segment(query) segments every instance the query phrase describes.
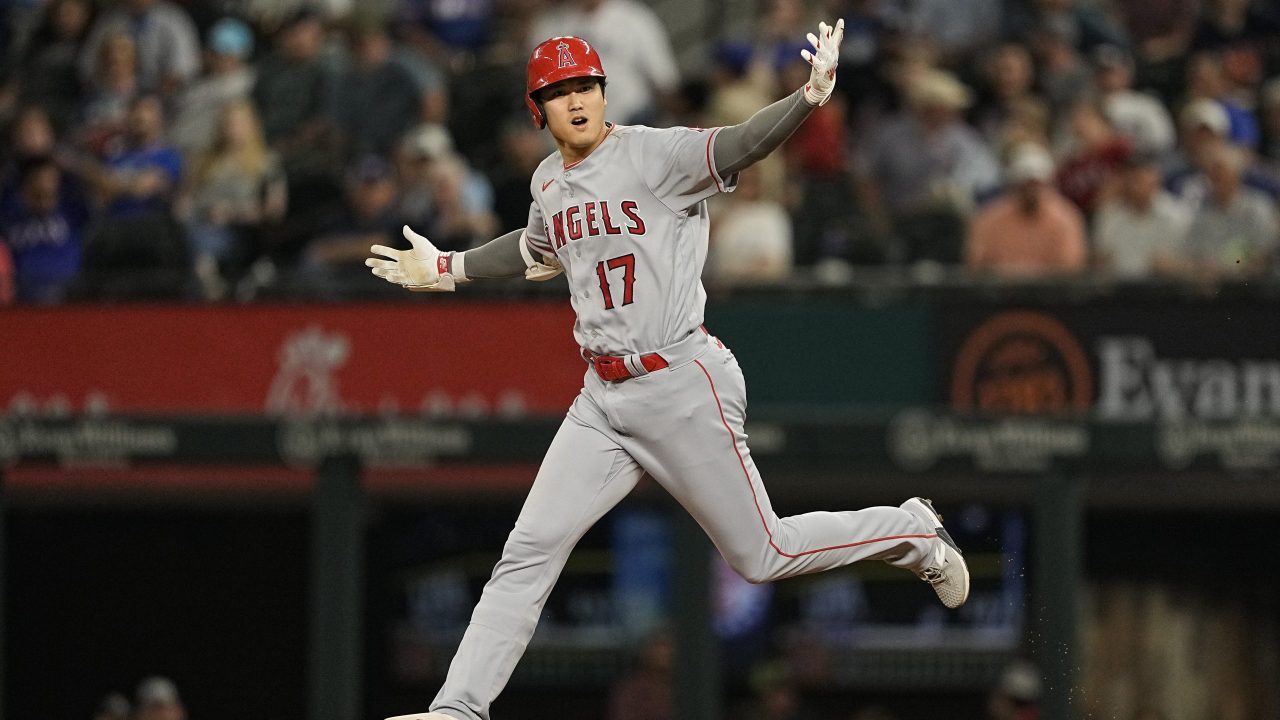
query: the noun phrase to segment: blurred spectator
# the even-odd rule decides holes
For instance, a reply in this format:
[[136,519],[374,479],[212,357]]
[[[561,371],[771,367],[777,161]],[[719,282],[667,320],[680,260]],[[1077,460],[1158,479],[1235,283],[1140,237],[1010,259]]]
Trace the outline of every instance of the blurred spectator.
[[1069,148],[1058,169],[1056,182],[1061,192],[1089,217],[1095,210],[1101,200],[1105,200],[1113,184],[1116,173],[1133,151],[1130,142],[1116,132],[1097,103],[1086,100],[1073,107],[1067,119],[1070,135]]
[[[429,236],[440,249],[458,251],[466,250],[494,237],[497,230],[497,220],[490,209],[492,195],[484,178],[472,170],[460,156],[449,154],[433,162],[427,173],[435,203],[432,216],[426,226]],[[477,183],[482,183],[484,196],[477,195]]]
[[1119,191],[1114,198],[1103,205],[1095,218],[1094,249],[1094,266],[1124,279],[1142,279],[1161,274],[1172,274],[1184,269],[1183,255],[1185,238],[1191,218],[1187,208],[1162,189],[1159,164],[1153,156],[1136,154],[1129,159],[1120,175]]
[[257,79],[253,68],[248,64],[253,54],[254,42],[252,30],[241,20],[228,17],[217,21],[208,32],[204,67],[206,72],[181,92],[175,104],[174,118],[170,126],[170,137],[185,158],[194,159],[204,154],[212,143],[225,108],[234,102],[249,96]]
[[[517,50],[511,45],[497,46],[451,73],[449,80],[449,116],[445,124],[458,149],[470,162],[492,174],[507,163],[501,147],[494,139],[500,137],[506,123],[516,116],[530,122],[524,98],[527,90],[526,64],[530,49],[522,46]],[[607,117],[615,122],[611,89]]]
[[[1207,198],[1209,182],[1206,175],[1209,160],[1223,145],[1229,145],[1230,120],[1224,107],[1216,100],[1200,99],[1188,104],[1179,116],[1182,145],[1166,171],[1166,185],[1178,200],[1195,211]],[[1263,168],[1249,162],[1244,172],[1243,182],[1246,186],[1263,192],[1273,199],[1280,197],[1280,182]]]
[[1241,176],[1246,167],[1247,157],[1242,149],[1224,144],[1216,148],[1209,157],[1205,172],[1209,182],[1208,195],[1193,218],[1188,234],[1188,255],[1197,274],[1207,278],[1255,276],[1267,269],[1276,249],[1279,231],[1273,203],[1265,194],[1241,184]]
[[417,85],[407,70],[391,61],[391,39],[383,28],[375,24],[363,24],[352,33],[354,65],[338,79],[333,100],[335,120],[349,156],[354,157],[372,153],[388,157],[402,134],[420,120],[422,107]]
[[535,18],[527,42],[529,48],[550,37],[572,35],[586,39],[598,52],[609,80],[607,95],[610,119],[621,124],[651,124],[659,117],[664,95],[675,92],[680,80],[674,52],[665,28],[652,10],[636,0],[567,0],[548,9]]
[[1199,9],[1199,0],[1116,0],[1114,6],[1131,39],[1133,50],[1141,64],[1152,67],[1182,56],[1188,48],[1193,35]]
[[969,90],[948,73],[928,70],[911,82],[909,89],[910,110],[887,120],[857,153],[855,170],[859,193],[872,221],[883,235],[893,237],[899,244],[890,259],[909,262],[924,259],[955,263],[960,259],[964,219],[980,195],[998,186],[999,169],[996,161],[975,130],[963,122],[959,113],[970,105]]
[[[886,68],[893,54],[893,47],[902,35],[900,31],[906,21],[879,0],[842,0],[840,6],[846,23],[840,58],[840,76],[835,93],[845,98],[850,117],[858,118],[865,114],[877,114],[886,104],[891,92],[886,76]],[[796,42],[799,38],[792,36],[791,41]]]
[[[396,175],[399,189],[395,204],[395,215],[414,228],[424,228],[434,213],[435,201],[430,170],[436,158],[446,153],[451,146],[447,132],[441,125],[427,125],[407,134],[398,145],[394,158]],[[527,175],[523,188],[524,221],[527,221],[528,205],[530,201]],[[519,227],[518,223],[514,225],[504,223],[504,227]]]
[[444,123],[447,119],[449,86],[448,78],[442,65],[434,60],[428,55],[420,51],[404,38],[403,26],[398,26],[394,35],[391,56],[391,61],[406,70],[417,87],[417,96],[420,100],[419,115],[423,122]]
[[28,160],[53,156],[57,148],[57,138],[50,116],[41,106],[30,106],[19,110],[7,132],[8,151],[3,168],[0,172],[0,195],[7,194],[19,185],[19,165]]
[[188,264],[184,236],[171,215],[171,204],[182,175],[182,160],[177,150],[166,141],[163,108],[158,95],[144,95],[135,100],[129,111],[126,134],[120,147],[110,149],[104,165],[91,162],[81,163],[81,171],[89,180],[104,208],[104,215],[87,242],[84,261],[86,291],[108,298],[166,297],[179,293],[185,284]]
[[1226,77],[1238,88],[1255,88],[1261,81],[1268,67],[1274,71],[1280,58],[1280,45],[1276,42],[1280,34],[1280,24],[1277,20],[1274,3],[1254,3],[1249,0],[1204,0],[1202,9],[1192,42],[1192,50],[1212,51],[1220,55]]
[[238,276],[261,251],[264,228],[283,219],[287,201],[287,184],[277,155],[266,147],[254,107],[247,98],[231,101],[220,113],[218,130],[213,145],[195,164],[182,203],[196,276],[207,299],[220,299],[226,292],[225,275]]
[[1036,29],[1030,36],[1029,44],[1037,61],[1039,72],[1039,85],[1053,112],[1060,114],[1090,93],[1092,80],[1090,68],[1066,29],[1051,25],[1047,25]]
[[132,713],[132,706],[126,697],[119,693],[112,693],[102,698],[94,714],[94,720],[130,720]]
[[460,61],[465,55],[480,53],[490,43],[495,20],[496,0],[469,0],[465,2],[450,2],[438,0],[397,0],[392,4],[396,7],[395,18],[397,24],[405,30],[408,41],[421,52],[443,64]]
[[527,224],[529,208],[531,203],[530,185],[533,172],[545,157],[555,149],[548,145],[548,134],[534,128],[522,118],[515,118],[508,124],[503,133],[504,153],[508,159],[507,164],[496,173],[494,179],[494,208],[501,228],[518,228]]
[[[402,164],[400,173],[401,185],[396,204],[396,215],[401,222],[420,223],[420,228],[438,247],[461,250],[492,238],[498,230],[498,218],[493,214],[494,192],[487,178],[470,167],[462,157],[455,152],[452,140],[447,130],[441,126],[427,124],[414,129],[403,139],[401,155],[409,164]],[[524,217],[513,228],[527,222],[529,198],[527,173],[524,188]]]
[[1023,145],[1013,151],[1006,171],[1010,189],[983,209],[973,220],[966,250],[966,264],[969,270],[1013,278],[1034,278],[1074,272],[1085,269],[1086,243],[1083,219],[1078,210],[1049,184],[1054,174],[1053,160],[1047,151],[1035,145]]
[[1138,152],[1162,154],[1171,151],[1177,141],[1172,120],[1168,111],[1156,97],[1134,90],[1132,86],[1134,69],[1132,58],[1126,50],[1113,46],[1101,46],[1095,50],[1093,57],[1095,86],[1107,118],[1119,133],[1127,138]]
[[1114,21],[1103,4],[1078,0],[1032,0],[1028,2],[1008,3],[1003,17],[1006,36],[1018,40],[1025,40],[1039,31],[1047,30],[1079,52],[1088,54],[1099,45],[1110,44],[1124,47],[1128,45],[1128,38],[1124,28]]
[[[1186,104],[1179,115],[1180,145],[1175,155],[1170,158],[1166,172],[1168,186],[1175,195],[1182,197],[1188,194],[1182,186],[1202,168],[1210,150],[1223,143],[1228,142],[1230,121],[1225,109],[1214,99],[1199,99]],[[1193,197],[1187,197],[1188,204],[1195,206],[1203,196],[1202,192]]]
[[381,290],[386,283],[372,283],[363,263],[372,244],[381,244],[396,247],[406,246],[401,234],[402,223],[395,213],[397,183],[391,166],[379,156],[370,155],[359,159],[348,174],[346,185],[346,204],[341,215],[307,245],[303,261],[304,281],[315,285],[314,290],[322,293],[376,287]]
[[176,686],[170,679],[156,676],[146,679],[139,686],[137,691],[135,720],[186,720],[186,710],[179,696]]
[[177,149],[167,142],[163,105],[157,95],[144,95],[135,100],[128,109],[126,132],[121,144],[107,149],[104,168],[91,176],[104,204],[106,215],[111,218],[120,218],[167,213],[181,177],[182,158]]
[[[262,115],[262,125],[268,143],[280,152],[290,173],[294,167],[311,169],[318,149],[314,146],[325,134],[328,127],[326,114],[330,105],[330,78],[320,58],[324,40],[324,27],[316,13],[303,10],[290,17],[277,32],[273,49],[260,64],[252,96]],[[330,169],[327,162],[323,165],[326,171]]]
[[138,71],[137,46],[128,34],[116,33],[105,37],[95,51],[101,56],[88,83],[89,91],[85,98],[79,144],[98,154],[104,153],[106,146],[124,132],[128,109],[141,92]]
[[[1241,98],[1237,98],[1224,72],[1221,56],[1206,51],[1192,57],[1187,68],[1187,102],[1203,99],[1217,100],[1226,111],[1229,121],[1229,137],[1235,143],[1251,149],[1258,146],[1260,139],[1260,130],[1257,118]],[[1252,85],[1248,91],[1248,103],[1252,103]]]
[[778,282],[790,276],[793,259],[791,221],[781,204],[761,197],[760,174],[754,166],[739,174],[737,191],[726,195],[716,209],[717,223],[712,226],[709,252],[705,274],[707,279],[718,285],[761,282]]
[[1029,662],[1016,661],[1004,669],[996,685],[989,693],[987,707],[987,720],[1037,720],[1040,716],[1039,705],[1043,690],[1043,683],[1038,669]]
[[109,37],[122,34],[132,39],[137,48],[139,82],[144,91],[167,94],[177,90],[196,76],[200,68],[200,45],[197,30],[185,9],[167,0],[126,0],[120,6],[106,13],[94,23],[81,57],[81,76],[88,82],[99,75],[100,49]]
[[1034,92],[1035,72],[1031,54],[1025,46],[1017,43],[1006,43],[992,51],[983,66],[986,88],[973,115],[976,128],[980,131],[989,145],[999,153],[1005,150],[1018,118],[1021,106],[1029,102],[1041,102]]
[[77,61],[94,16],[94,6],[90,0],[53,0],[43,8],[42,18],[27,43],[20,62],[21,72],[15,73],[10,90],[16,93],[19,103],[41,105],[49,112],[56,125],[65,130],[78,117],[82,88]]
[[977,52],[990,45],[999,36],[1002,6],[1001,0],[918,0],[909,5],[908,16],[911,29],[917,40],[931,42],[937,50],[942,64],[951,67],[965,67]]
[[674,639],[669,631],[661,630],[652,635],[643,645],[637,667],[620,678],[610,690],[606,720],[671,720],[675,717],[673,701],[673,670],[675,650]]
[[263,132],[270,147],[280,155],[294,200],[289,205],[289,225],[293,235],[284,243],[291,248],[301,245],[323,222],[330,209],[341,202],[341,156],[329,117],[331,90],[331,79],[320,57],[326,31],[315,12],[302,10],[288,18],[276,33],[273,49],[259,65],[252,97],[260,113]]
[[84,234],[89,218],[88,208],[82,193],[74,181],[64,177],[57,164],[51,158],[31,158],[20,165],[18,188],[6,194],[0,202],[0,243],[6,247],[11,258],[18,300],[27,303],[55,303],[60,301],[81,269]]

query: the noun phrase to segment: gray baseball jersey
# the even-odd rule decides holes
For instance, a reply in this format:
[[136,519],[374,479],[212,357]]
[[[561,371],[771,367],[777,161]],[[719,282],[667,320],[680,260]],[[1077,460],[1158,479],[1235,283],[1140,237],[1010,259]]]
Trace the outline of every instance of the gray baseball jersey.
[[665,348],[702,324],[705,295],[700,279],[708,248],[709,219],[704,199],[731,186],[714,171],[710,149],[718,130],[612,125],[598,147],[587,158],[567,166],[556,153],[544,160],[535,172],[530,187],[533,199],[525,238],[533,252],[554,257],[564,266],[576,315],[575,338],[581,346],[599,354],[622,355]]
[[780,519],[774,512],[745,440],[746,392],[742,373],[730,349],[701,328],[705,295],[699,279],[709,243],[706,198],[729,187],[714,166],[714,144],[719,131],[615,126],[584,160],[566,167],[557,153],[543,162],[533,176],[533,204],[524,238],[534,252],[555,257],[564,266],[577,316],[575,337],[587,351],[616,356],[661,355],[667,366],[652,370],[628,361],[634,377],[609,383],[588,367],[583,387],[549,449],[490,581],[486,586],[432,710],[457,718],[489,720],[490,705],[507,681],[532,636],[544,604],[574,545],[598,519],[627,495],[645,473],[657,480],[699,523],[731,566],[751,582],[763,582],[877,558],[916,571],[939,561],[941,546],[933,527],[902,508],[879,507],[847,512],[817,512]]

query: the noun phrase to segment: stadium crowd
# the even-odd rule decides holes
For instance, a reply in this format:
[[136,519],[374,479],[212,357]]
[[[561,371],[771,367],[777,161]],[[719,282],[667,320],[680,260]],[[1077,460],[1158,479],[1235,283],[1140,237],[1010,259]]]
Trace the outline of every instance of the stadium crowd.
[[0,304],[160,297],[243,301],[276,295],[337,298],[385,290],[361,265],[371,243],[400,244],[399,227],[408,222],[444,249],[467,249],[526,222],[531,171],[554,148],[524,110],[524,62],[536,41],[558,34],[579,34],[599,47],[609,78],[609,115],[614,122],[707,127],[733,123],[803,83],[809,72],[798,52],[819,18],[847,20],[837,92],[776,155],[744,172],[736,192],[715,198],[709,283],[781,282],[804,274],[837,284],[864,267],[1006,278],[1101,274],[1134,281],[1163,277],[1205,284],[1270,276],[1278,238],[1276,201],[1280,196],[1280,11],[1268,1],[1218,0],[759,0],[751,31],[738,38],[714,22],[699,63],[677,64],[670,25],[639,0],[11,0],[0,5],[0,118],[5,136],[0,167]]

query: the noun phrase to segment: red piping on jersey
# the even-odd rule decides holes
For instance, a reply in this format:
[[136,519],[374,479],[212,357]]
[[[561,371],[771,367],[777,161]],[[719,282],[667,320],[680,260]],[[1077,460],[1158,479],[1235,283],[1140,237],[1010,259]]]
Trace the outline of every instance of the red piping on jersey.
[[716,185],[718,191],[723,192],[724,188],[718,179],[717,174],[712,164],[711,151],[711,144],[714,138],[721,128],[716,128],[711,132],[706,145],[706,157],[708,169],[711,177]]
[[881,537],[811,550],[804,551],[793,554],[785,552],[776,544],[763,514],[758,497],[741,453],[737,447],[736,438],[725,417],[724,412],[713,381],[705,366],[698,360],[694,360],[707,378],[717,405],[722,422],[727,430],[752,495],[756,509],[771,548],[779,555],[792,559],[821,552],[854,547],[877,542],[906,539],[928,539],[937,537],[937,533],[925,534],[912,534]]
[[563,164],[563,169],[567,170],[571,169],[587,159],[592,152],[602,144],[616,126],[615,124],[609,122],[605,133],[594,147],[593,146],[586,156],[572,163],[567,164]]

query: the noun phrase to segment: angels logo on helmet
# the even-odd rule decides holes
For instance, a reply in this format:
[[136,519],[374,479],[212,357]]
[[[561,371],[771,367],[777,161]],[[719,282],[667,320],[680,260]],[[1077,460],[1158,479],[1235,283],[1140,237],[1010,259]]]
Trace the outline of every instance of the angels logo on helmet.
[[576,62],[570,52],[568,43],[562,41],[557,45],[558,55],[558,68],[563,68],[571,66],[576,66]]

